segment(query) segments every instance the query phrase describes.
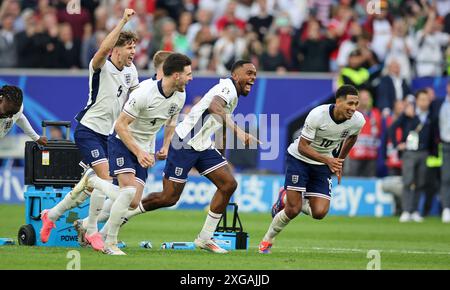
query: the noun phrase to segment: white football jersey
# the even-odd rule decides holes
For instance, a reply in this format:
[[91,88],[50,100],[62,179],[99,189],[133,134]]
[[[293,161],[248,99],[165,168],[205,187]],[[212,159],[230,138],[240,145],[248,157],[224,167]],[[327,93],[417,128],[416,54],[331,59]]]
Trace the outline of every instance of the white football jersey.
[[22,103],[20,110],[10,118],[0,118],[0,138],[2,138],[7,135],[17,121],[19,119],[23,112],[23,105]]
[[76,117],[77,121],[94,131],[103,135],[108,135],[112,128],[114,122],[118,117],[122,108],[128,97],[129,90],[137,88],[139,84],[138,75],[136,68],[133,63],[130,67],[125,66],[122,70],[118,70],[108,58],[102,67],[94,72],[92,65],[92,59],[89,65],[89,98],[86,106]]
[[327,105],[322,105],[315,108],[308,114],[300,136],[288,147],[288,151],[292,156],[309,164],[324,165],[323,163],[311,159],[304,156],[298,151],[298,147],[300,138],[304,138],[309,141],[311,141],[311,147],[320,154],[331,157],[333,150],[337,149],[347,137],[359,134],[365,123],[365,119],[361,113],[357,111],[353,114],[352,118],[343,122],[337,123],[332,117],[334,105]]
[[238,102],[238,97],[236,88],[232,80],[228,78],[229,79],[220,79],[219,83],[210,89],[198,103],[194,106],[192,108],[190,112],[176,128],[176,133],[181,139],[190,138],[187,143],[190,146],[197,151],[204,151],[212,146],[212,142],[211,137],[216,131],[222,127],[222,124],[209,114],[208,109],[215,96],[219,96],[226,102],[226,106],[224,109],[227,114],[232,114],[236,107]]
[[[135,119],[129,126],[129,130],[139,146],[144,150],[150,153],[155,153],[155,142],[156,134],[169,119],[179,114],[184,105],[186,97],[186,93],[177,91],[168,97],[164,96],[162,88],[162,80],[157,81],[149,79],[140,83],[139,87],[131,93],[130,98],[126,103],[122,111]],[[120,138],[116,133],[116,138]]]

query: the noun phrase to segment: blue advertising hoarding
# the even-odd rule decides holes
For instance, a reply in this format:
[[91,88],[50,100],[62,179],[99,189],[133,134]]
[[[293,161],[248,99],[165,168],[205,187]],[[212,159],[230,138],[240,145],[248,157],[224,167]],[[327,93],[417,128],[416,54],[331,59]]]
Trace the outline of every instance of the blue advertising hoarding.
[[[357,216],[393,216],[394,203],[391,195],[384,193],[381,189],[381,181],[377,179],[344,178],[341,185],[337,185],[336,180],[333,180],[332,199],[330,215]],[[272,206],[278,195],[279,189],[284,185],[284,175],[247,175],[237,174],[238,187],[231,200],[239,205],[240,212],[270,212]],[[191,176],[187,183],[179,201],[172,209],[189,209],[202,210],[207,208],[216,188],[208,179],[200,176]],[[18,168],[11,170],[0,170],[0,203],[17,204],[22,204],[24,200],[23,194],[26,188],[23,182],[23,169]],[[145,193],[160,191],[162,187],[161,177],[150,174],[146,184]]]

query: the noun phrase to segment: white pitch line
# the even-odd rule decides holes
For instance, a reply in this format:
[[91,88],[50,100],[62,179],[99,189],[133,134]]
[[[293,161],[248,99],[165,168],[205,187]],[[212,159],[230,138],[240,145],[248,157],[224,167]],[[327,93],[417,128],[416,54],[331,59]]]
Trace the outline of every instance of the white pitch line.
[[326,253],[367,253],[368,251],[375,250],[379,251],[381,253],[406,254],[430,255],[450,255],[450,252],[432,251],[407,250],[402,250],[380,249],[366,249],[338,248],[334,248],[312,247],[307,248],[305,247],[278,247],[274,248],[273,252],[286,252],[289,250],[294,250],[298,252],[311,252],[318,251]]

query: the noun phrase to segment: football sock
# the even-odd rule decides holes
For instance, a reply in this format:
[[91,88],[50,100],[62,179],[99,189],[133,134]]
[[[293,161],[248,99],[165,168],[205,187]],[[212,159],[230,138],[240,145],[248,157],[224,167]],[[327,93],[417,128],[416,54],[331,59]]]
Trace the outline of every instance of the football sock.
[[55,206],[51,209],[50,209],[48,213],[48,217],[51,221],[56,222],[60,217],[62,215],[68,210],[74,208],[80,204],[89,196],[89,192],[85,191],[83,191],[77,199],[73,200],[71,196],[70,192]]
[[99,215],[102,210],[104,202],[106,197],[104,193],[98,189],[94,189],[91,195],[90,200],[89,210],[89,214],[87,218],[87,235],[91,235],[98,231],[97,224],[97,220]]
[[307,199],[303,199],[302,206],[302,210],[301,210],[303,213],[312,217],[312,213],[311,208],[309,202],[309,200]]
[[128,210],[128,211],[125,216],[128,221],[130,218],[135,216],[146,212],[142,204],[142,202],[140,202],[137,208],[132,210]]
[[268,230],[263,239],[263,240],[271,243],[275,237],[275,236],[279,234],[282,230],[290,221],[290,220],[287,216],[284,209],[278,213],[273,219],[271,225],[270,225]]
[[120,227],[124,218],[133,199],[136,192],[136,187],[125,187],[120,189],[120,193],[118,197],[112,206],[111,211],[110,217],[108,221],[109,225],[109,229],[105,243],[110,244],[117,244],[117,238]]
[[110,214],[111,208],[114,202],[115,201],[111,199],[107,199],[104,203],[103,208],[99,216],[98,217],[97,221],[100,223],[102,222],[106,222],[110,216]]
[[116,185],[113,184],[113,180],[106,180],[102,179],[97,176],[94,176],[89,179],[89,186],[91,186],[94,188],[104,192],[108,198],[113,199],[111,200],[116,200],[119,194],[119,192],[120,188]]
[[208,240],[212,238],[222,215],[223,214],[218,214],[213,212],[209,210],[206,220],[202,229],[199,235],[199,238],[204,240]]

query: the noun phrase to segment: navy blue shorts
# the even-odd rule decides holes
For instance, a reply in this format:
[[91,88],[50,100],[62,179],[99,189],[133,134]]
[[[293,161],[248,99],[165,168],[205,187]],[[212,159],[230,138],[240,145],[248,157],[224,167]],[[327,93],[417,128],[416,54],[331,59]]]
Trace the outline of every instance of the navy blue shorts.
[[148,170],[140,165],[138,161],[136,156],[130,151],[122,141],[114,136],[110,135],[108,139],[109,161],[110,175],[114,177],[122,173],[132,173],[136,176],[136,181],[144,186],[148,175]]
[[180,183],[186,183],[189,171],[194,167],[196,168],[201,175],[206,175],[223,166],[228,164],[227,160],[225,159],[217,149],[212,148],[202,151],[197,151],[191,148],[187,149],[186,148],[176,149],[175,150],[171,144],[168,154],[164,171],[164,177],[172,181]]
[[315,165],[304,162],[292,156],[288,152],[286,159],[286,171],[285,184],[284,188],[287,190],[302,192],[304,197],[309,197],[311,196],[324,198],[330,200],[331,196],[332,183],[331,176],[332,172],[327,165]]
[[104,162],[108,162],[108,137],[104,135],[98,133],[88,128],[80,123],[79,122],[74,132],[74,136],[75,142],[81,153],[84,159],[80,163],[81,167],[87,168],[88,166],[92,167],[96,165]]

